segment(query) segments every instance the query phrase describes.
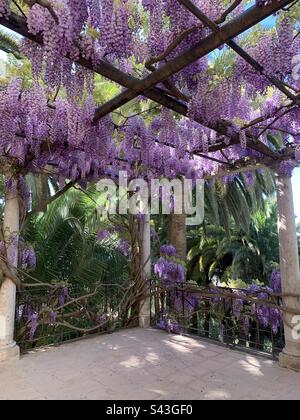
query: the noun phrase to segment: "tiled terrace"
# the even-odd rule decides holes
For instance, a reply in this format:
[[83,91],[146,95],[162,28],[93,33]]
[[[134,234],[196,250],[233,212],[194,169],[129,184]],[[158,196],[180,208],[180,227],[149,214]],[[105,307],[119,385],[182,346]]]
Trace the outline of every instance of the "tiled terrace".
[[300,399],[300,374],[280,368],[276,362],[261,357],[230,350],[207,342],[182,336],[169,335],[161,331],[153,330],[132,329],[65,345],[57,348],[44,349],[22,357],[21,362],[0,365],[0,400],[13,399],[37,400],[42,399],[109,399],[150,400],[182,399]]

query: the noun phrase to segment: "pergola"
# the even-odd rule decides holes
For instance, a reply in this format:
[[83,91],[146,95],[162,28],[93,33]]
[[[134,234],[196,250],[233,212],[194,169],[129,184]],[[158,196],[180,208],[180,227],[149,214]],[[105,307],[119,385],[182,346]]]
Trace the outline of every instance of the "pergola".
[[[235,42],[234,38],[248,30],[278,11],[293,6],[295,0],[283,0],[273,1],[263,7],[256,5],[249,8],[240,15],[226,23],[226,18],[242,1],[235,1],[218,21],[212,21],[189,0],[176,0],[193,14],[206,27],[212,31],[195,46],[168,61],[157,68],[152,67],[154,63],[147,63],[152,73],[140,80],[123,72],[103,59],[97,65],[80,55],[78,59],[78,64],[126,88],[123,92],[97,109],[94,116],[94,123],[141,95],[183,116],[188,118],[188,98],[171,87],[168,79],[191,64],[204,57],[225,44],[264,77],[284,95],[288,101],[287,108],[295,108],[300,106],[300,94],[294,92],[283,82],[277,78],[266,73],[264,67],[260,64]],[[299,311],[300,279],[298,253],[291,178],[277,170],[282,161],[297,161],[295,147],[286,147],[280,151],[275,151],[253,136],[250,127],[266,119],[262,118],[251,122],[244,128],[246,139],[246,147],[260,153],[260,158],[248,158],[235,162],[226,162],[216,173],[207,175],[207,179],[214,177],[221,177],[235,173],[255,170],[266,167],[271,169],[276,173],[280,252],[284,304],[289,307]],[[13,357],[18,356],[18,350],[14,341],[15,284],[9,280],[2,285],[0,293],[0,319],[3,326],[0,330],[0,361]],[[221,121],[209,123],[198,116],[195,121],[217,133],[218,138],[216,143],[210,146],[206,154],[203,150],[193,151],[193,155],[210,159],[209,153],[224,150],[241,142],[239,133],[233,134],[228,126]],[[281,356],[282,365],[300,370],[300,342],[295,338],[292,314],[286,313],[285,318],[285,329],[286,347]],[[0,18],[0,24],[30,40],[43,46],[43,37],[29,33],[25,17],[12,13],[6,18]],[[151,246],[150,235],[150,216],[147,216],[143,224],[142,263],[144,267],[143,279],[149,279],[151,275],[150,250]],[[14,197],[8,197],[3,228],[14,232],[19,231],[19,215]],[[148,327],[150,323],[150,303],[148,299],[140,305],[140,326]],[[36,3],[47,8],[47,1],[41,0],[33,1],[29,0],[25,2],[30,6]],[[178,219],[186,216],[175,215]],[[12,265],[16,265],[16,261],[10,261]],[[169,143],[164,146],[173,147]],[[160,88],[161,83],[165,88]]]

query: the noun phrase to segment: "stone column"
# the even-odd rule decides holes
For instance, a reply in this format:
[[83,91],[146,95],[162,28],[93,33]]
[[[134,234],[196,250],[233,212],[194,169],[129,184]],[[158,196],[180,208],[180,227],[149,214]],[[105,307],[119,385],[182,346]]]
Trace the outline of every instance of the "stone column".
[[[300,294],[300,282],[299,259],[294,208],[292,184],[290,177],[278,174],[276,176],[277,195],[278,211],[278,226],[280,253],[280,263],[283,294]],[[286,345],[280,356],[280,362],[281,366],[300,371],[300,333],[299,329],[300,321],[300,316],[296,317],[292,314],[286,313],[284,327]],[[300,299],[295,297],[287,297],[283,299],[284,305],[297,310],[300,315]]]
[[[13,281],[9,279],[5,279],[0,290],[0,362],[13,360],[19,358],[19,350],[14,339],[15,312],[16,310],[16,286]],[[7,250],[7,257],[10,264],[16,267],[18,262],[18,245],[17,245],[19,230],[19,205],[17,193],[7,192],[5,199],[5,207],[3,227],[4,234]],[[10,239],[12,234],[16,235],[13,241]]]
[[[148,295],[150,290],[151,270],[151,228],[150,223],[151,219],[149,214],[145,214],[144,219],[142,223],[142,240],[141,259],[141,263],[143,270],[143,279],[145,283],[145,291]],[[151,302],[150,297],[147,297],[145,301],[141,302],[139,316],[139,326],[142,328],[150,328],[150,309]]]

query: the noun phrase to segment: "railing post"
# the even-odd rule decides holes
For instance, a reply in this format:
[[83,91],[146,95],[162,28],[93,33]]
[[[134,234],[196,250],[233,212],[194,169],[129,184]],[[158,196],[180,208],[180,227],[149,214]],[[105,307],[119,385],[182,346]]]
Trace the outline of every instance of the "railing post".
[[[299,260],[293,197],[293,193],[291,177],[278,173],[276,176],[278,215],[278,225],[280,256],[280,264],[283,294],[300,294],[300,283]],[[300,330],[299,332],[300,317],[292,313],[284,312],[284,319],[285,347],[280,356],[280,362],[281,366],[300,371]],[[300,298],[290,296],[282,298],[284,305],[295,310],[300,314]]]
[[144,289],[144,291],[147,296],[144,301],[142,301],[140,305],[139,316],[139,326],[142,328],[150,328],[150,322],[151,300],[149,295],[150,291],[151,267],[151,227],[150,225],[151,219],[149,214],[144,214],[142,224],[142,243],[141,256],[142,274]]
[[[6,278],[3,283],[0,289],[0,362],[7,361],[19,358],[19,350],[14,339],[15,314],[16,308],[16,284],[10,279]],[[18,261],[18,245],[19,223],[19,207],[18,196],[16,192],[10,191],[6,193],[5,200],[5,210],[4,215],[3,230],[7,253],[7,257],[8,261],[12,266],[17,267]]]

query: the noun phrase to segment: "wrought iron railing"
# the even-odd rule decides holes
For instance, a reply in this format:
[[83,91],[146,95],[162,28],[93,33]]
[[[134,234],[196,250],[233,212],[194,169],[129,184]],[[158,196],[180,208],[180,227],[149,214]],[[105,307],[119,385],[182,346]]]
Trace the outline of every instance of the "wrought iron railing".
[[152,294],[151,317],[153,326],[175,333],[191,334],[210,339],[231,347],[238,347],[246,350],[263,352],[277,357],[284,347],[284,333],[282,317],[280,307],[281,303],[280,298],[268,293],[267,289],[263,289],[252,292],[248,290],[224,288],[201,288],[194,284],[189,284],[188,286],[178,285],[171,290],[164,290],[158,282],[153,282],[152,287]]
[[16,340],[22,351],[27,351],[38,347],[54,345],[92,335],[113,331],[127,325],[127,320],[123,310],[124,290],[121,285],[105,285],[101,285],[88,287],[83,290],[82,288],[58,286],[34,287],[23,289],[17,293],[16,334]]
[[[264,290],[251,291],[242,289],[218,288],[201,288],[194,284],[179,284],[172,288],[164,289],[158,280],[153,280],[150,288],[152,325],[174,333],[192,334],[214,340],[229,346],[267,353],[276,357],[284,346],[283,325],[280,306],[282,300]],[[74,287],[55,286],[31,287],[18,292],[17,299],[16,330],[16,339],[22,351],[27,351],[38,347],[54,345],[92,335],[110,332],[133,325],[128,322],[132,316],[132,302],[129,308],[126,296],[128,288],[118,284],[104,284],[83,289]]]

